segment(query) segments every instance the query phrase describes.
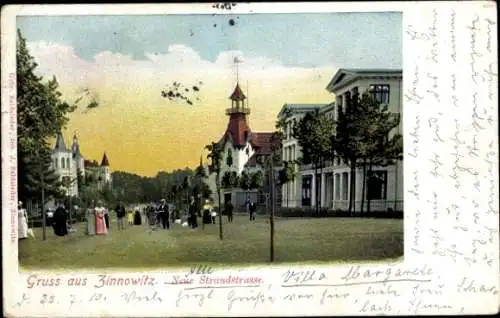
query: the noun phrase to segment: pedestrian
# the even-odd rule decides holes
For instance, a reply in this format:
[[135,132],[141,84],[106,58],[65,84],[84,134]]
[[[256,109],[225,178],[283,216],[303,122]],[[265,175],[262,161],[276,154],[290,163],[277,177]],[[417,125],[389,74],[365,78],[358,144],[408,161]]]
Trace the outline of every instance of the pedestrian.
[[104,210],[104,217],[106,229],[109,230],[110,226],[109,217],[108,209],[104,207],[102,203],[101,202],[101,206]]
[[115,210],[117,218],[117,226],[118,230],[124,230],[125,228],[124,219],[126,215],[126,211],[124,206],[122,202],[120,201],[118,205],[116,206]]
[[256,207],[256,205],[254,201],[250,201],[249,206],[250,221],[255,221]]
[[157,215],[156,210],[151,204],[147,209],[146,211],[148,222],[150,229],[150,233],[156,230],[157,219]]
[[96,235],[96,217],[95,210],[94,210],[96,207],[95,201],[92,201],[91,204],[91,208],[87,209],[87,235],[91,236]]
[[54,213],[53,220],[53,227],[55,235],[59,236],[63,236],[68,235],[67,222],[67,212],[64,206],[60,201],[58,205],[58,206]]
[[102,201],[98,201],[98,203],[95,209],[94,208],[96,219],[95,217],[96,222],[95,231],[97,235],[106,235],[108,232],[108,228],[106,225],[106,221],[107,209],[103,206]]
[[141,225],[142,223],[142,219],[139,207],[136,207],[133,219],[133,224],[136,225]]
[[211,222],[211,217],[212,207],[210,203],[209,199],[206,199],[202,209],[202,218],[203,224],[210,224]]
[[227,215],[228,223],[232,223],[233,219],[233,206],[231,202],[232,201],[227,201],[225,205],[225,212]]
[[28,238],[28,219],[26,211],[26,209],[23,209],[22,205],[22,201],[18,201],[18,237],[19,239],[23,239]]
[[165,229],[170,229],[170,211],[169,206],[166,202],[165,199],[162,199],[159,208],[159,212],[161,224],[164,230]]
[[191,196],[190,199],[189,207],[188,214],[189,212],[188,219],[188,224],[192,229],[196,229],[198,227],[197,218],[197,214],[199,213],[197,210],[197,205],[195,201],[193,196]]

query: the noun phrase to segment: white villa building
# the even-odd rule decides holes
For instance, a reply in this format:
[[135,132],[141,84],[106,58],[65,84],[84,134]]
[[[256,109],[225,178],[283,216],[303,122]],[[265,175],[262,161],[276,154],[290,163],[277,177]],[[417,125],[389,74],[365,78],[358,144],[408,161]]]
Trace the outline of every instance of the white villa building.
[[[309,111],[317,110],[325,112],[337,120],[338,111],[344,107],[346,97],[357,92],[361,93],[367,91],[382,104],[387,104],[390,112],[402,114],[402,70],[378,69],[339,69],[327,86],[327,90],[337,97],[334,103],[324,105],[310,104],[285,104],[278,115],[283,117],[287,110],[290,115],[288,120],[289,124],[283,144],[283,160],[287,161],[294,160],[301,157],[300,147],[290,133],[293,125]],[[352,181],[356,182],[355,205],[355,210],[359,212],[361,203],[363,178],[361,168],[356,170],[354,176],[351,176],[350,168],[338,159],[323,168],[322,173],[315,176],[311,165],[301,165],[295,181],[284,185],[282,189],[282,206],[294,207],[303,206],[315,207],[317,194],[320,206],[332,209],[346,210],[349,203],[349,186]],[[371,210],[384,211],[390,209],[397,211],[403,211],[403,161],[398,161],[395,165],[384,167],[373,167],[373,175],[368,178],[365,196],[371,195]],[[397,129],[398,133],[403,134],[401,122]]]
[[71,149],[67,149],[62,132],[57,135],[56,143],[51,155],[52,159],[52,167],[58,176],[60,181],[65,181],[65,186],[63,187],[67,195],[72,196],[78,196],[79,192],[77,178],[79,170],[83,177],[84,176],[89,173],[94,173],[99,180],[98,185],[111,182],[111,172],[109,168],[109,163],[105,152],[100,166],[94,161],[85,160],[80,151],[80,148],[76,134],[74,135]]
[[[227,172],[235,172],[239,177],[243,171],[251,172],[263,171],[263,157],[267,155],[271,152],[271,146],[272,132],[253,132],[250,128],[248,121],[248,117],[250,114],[250,109],[246,102],[246,98],[238,83],[230,97],[230,106],[225,112],[229,119],[226,130],[218,142],[223,148],[223,154],[221,164],[221,170],[220,174],[221,178]],[[245,200],[245,192],[240,189],[224,190],[224,197],[222,202],[231,200],[236,209],[240,207]],[[208,166],[208,184],[212,191],[214,200],[216,197],[216,185],[215,178],[216,174],[212,171],[211,166]]]

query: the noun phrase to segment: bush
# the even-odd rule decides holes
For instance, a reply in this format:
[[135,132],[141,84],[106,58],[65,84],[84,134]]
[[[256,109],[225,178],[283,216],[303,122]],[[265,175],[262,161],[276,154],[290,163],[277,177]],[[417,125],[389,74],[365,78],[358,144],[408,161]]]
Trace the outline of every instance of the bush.
[[[399,211],[393,211],[391,208],[386,211],[374,211],[367,214],[366,212],[361,215],[358,211],[355,215],[351,215],[348,211],[340,210],[331,210],[323,207],[319,209],[319,213],[318,217],[355,217],[378,218],[382,218],[403,219],[403,212]],[[316,209],[313,207],[298,207],[294,208],[278,207],[276,212],[276,216],[283,217],[316,217]]]

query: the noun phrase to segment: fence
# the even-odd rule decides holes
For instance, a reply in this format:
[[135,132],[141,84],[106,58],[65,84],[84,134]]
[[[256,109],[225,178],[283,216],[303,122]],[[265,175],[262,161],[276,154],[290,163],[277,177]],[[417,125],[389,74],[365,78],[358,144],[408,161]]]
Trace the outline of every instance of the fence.
[[[28,226],[31,228],[41,227],[43,223],[42,206],[41,202],[33,200],[27,201],[25,206],[28,217]],[[72,208],[70,209],[71,223],[81,222],[86,220],[86,215],[85,213],[86,209],[85,205],[76,209]],[[47,201],[45,205],[46,209],[46,212],[53,211],[55,210],[55,205],[51,201]],[[50,220],[46,215],[46,225],[50,225]]]

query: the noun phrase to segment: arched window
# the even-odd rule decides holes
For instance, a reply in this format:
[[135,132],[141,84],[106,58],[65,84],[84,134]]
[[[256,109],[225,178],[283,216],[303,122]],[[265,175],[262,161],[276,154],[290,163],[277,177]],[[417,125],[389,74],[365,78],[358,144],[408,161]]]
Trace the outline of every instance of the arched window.
[[71,167],[70,160],[68,157],[66,160],[66,165],[69,170]]
[[54,168],[57,169],[58,167],[58,161],[56,157],[54,160]]
[[64,169],[65,167],[65,162],[64,158],[61,158],[61,168]]

